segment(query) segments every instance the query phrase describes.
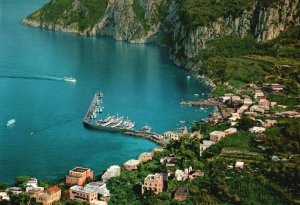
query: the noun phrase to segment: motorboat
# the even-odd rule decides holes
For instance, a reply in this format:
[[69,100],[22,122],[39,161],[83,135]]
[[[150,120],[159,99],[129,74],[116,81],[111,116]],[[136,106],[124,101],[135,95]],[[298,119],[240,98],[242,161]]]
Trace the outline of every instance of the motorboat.
[[76,83],[76,79],[71,77],[64,77],[64,81],[69,82]]
[[140,129],[140,131],[145,132],[150,132],[152,128],[150,126],[146,125],[144,126]]
[[7,122],[6,126],[8,127],[13,125],[17,122],[16,121],[15,119],[12,119],[8,121]]

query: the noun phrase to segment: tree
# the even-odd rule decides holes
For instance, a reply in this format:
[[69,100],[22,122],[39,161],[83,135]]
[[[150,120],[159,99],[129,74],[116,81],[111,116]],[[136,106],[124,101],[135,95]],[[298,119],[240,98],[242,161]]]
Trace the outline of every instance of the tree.
[[8,187],[9,186],[5,183],[0,183],[0,191],[5,191]]
[[16,176],[15,183],[16,186],[21,186],[28,182],[28,180],[31,178],[28,176],[18,176],[17,178]]
[[250,130],[248,129],[250,128],[254,126],[255,126],[255,121],[254,121],[247,117],[242,117],[239,122],[238,124],[238,128],[241,129],[245,130],[246,131]]

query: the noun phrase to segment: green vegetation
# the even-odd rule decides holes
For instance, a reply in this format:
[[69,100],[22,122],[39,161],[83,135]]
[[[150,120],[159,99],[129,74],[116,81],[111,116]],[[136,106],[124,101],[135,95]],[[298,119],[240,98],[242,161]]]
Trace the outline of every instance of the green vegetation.
[[104,14],[107,6],[108,0],[74,0],[76,1],[68,0],[52,0],[45,5],[39,10],[27,17],[30,19],[35,19],[46,23],[50,23],[54,25],[61,24],[66,26],[74,23],[78,23],[79,29],[82,31],[89,28],[93,27],[96,23],[100,21]]
[[190,28],[190,29],[194,28],[198,26],[203,26],[208,24],[214,21],[218,18],[223,16],[225,17],[231,15],[237,16],[242,13],[246,9],[248,9],[257,1],[253,0],[228,0],[224,1],[212,0],[180,0],[180,13],[181,19],[186,27]]

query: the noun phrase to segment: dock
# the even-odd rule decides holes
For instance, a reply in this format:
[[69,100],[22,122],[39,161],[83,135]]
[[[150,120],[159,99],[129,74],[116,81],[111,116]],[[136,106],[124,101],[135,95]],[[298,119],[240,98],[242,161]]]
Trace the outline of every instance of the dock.
[[97,100],[100,96],[100,93],[97,92],[94,96],[94,97],[85,116],[83,120],[84,123],[88,123],[89,125],[90,121],[90,117],[93,113],[94,108],[96,105]]
[[207,101],[181,101],[180,104],[183,105],[198,107],[217,106],[223,118],[227,118],[230,117],[231,113],[227,106],[224,104],[215,100],[211,100]]
[[154,136],[158,136],[158,134],[153,132],[136,131],[134,130],[124,129],[101,126],[98,126],[92,123],[90,118],[93,113],[98,99],[101,98],[103,94],[99,93],[96,93],[94,96],[92,101],[85,116],[83,120],[83,124],[86,128],[98,130],[103,131],[114,132],[118,132],[123,134],[124,135],[138,137],[146,139],[160,145],[164,146],[165,144],[166,143],[162,141]]

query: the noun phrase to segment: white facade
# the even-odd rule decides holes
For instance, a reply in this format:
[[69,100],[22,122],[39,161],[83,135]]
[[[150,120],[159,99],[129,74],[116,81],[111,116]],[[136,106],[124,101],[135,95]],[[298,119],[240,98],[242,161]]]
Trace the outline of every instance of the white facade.
[[201,157],[204,150],[205,150],[215,143],[215,142],[208,140],[203,140],[203,142],[204,143],[200,144],[200,155]]
[[87,190],[88,189],[96,191],[97,193],[105,197],[109,197],[110,196],[110,192],[107,188],[105,183],[101,182],[92,182],[86,185]]
[[110,166],[102,176],[102,180],[105,182],[109,180],[110,178],[119,176],[121,172],[121,167],[116,165],[112,165],[114,166]]

